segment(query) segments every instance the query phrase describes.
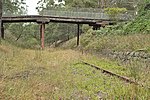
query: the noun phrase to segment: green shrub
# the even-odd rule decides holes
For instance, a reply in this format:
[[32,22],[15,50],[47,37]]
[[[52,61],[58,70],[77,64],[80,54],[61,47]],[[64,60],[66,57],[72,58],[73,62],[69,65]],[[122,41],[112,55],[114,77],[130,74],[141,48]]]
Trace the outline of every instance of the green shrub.
[[108,14],[110,18],[115,19],[118,15],[127,11],[127,9],[125,8],[121,8],[115,7],[117,8],[105,8],[104,11]]
[[91,27],[88,25],[83,25],[82,28],[83,33],[86,33]]
[[40,43],[36,40],[38,39],[32,38],[26,41],[28,42],[25,43],[25,47],[26,46],[29,48],[34,48],[35,46],[39,44]]
[[150,11],[144,11],[142,12],[141,12],[137,18],[131,22],[129,22],[126,26],[124,31],[127,33],[145,33],[149,34],[150,32],[150,20],[149,15],[150,17]]

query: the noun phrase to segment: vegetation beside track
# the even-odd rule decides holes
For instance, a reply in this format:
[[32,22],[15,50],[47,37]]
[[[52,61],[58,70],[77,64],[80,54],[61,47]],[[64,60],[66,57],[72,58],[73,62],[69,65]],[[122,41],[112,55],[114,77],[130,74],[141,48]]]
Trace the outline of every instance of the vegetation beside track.
[[0,72],[0,99],[18,99],[16,100],[28,99],[32,100],[39,99],[79,99],[77,100],[84,99],[92,99],[98,100],[98,98],[115,99],[133,99],[133,98],[145,100],[149,100],[149,89],[138,86],[131,84],[126,83],[118,78],[112,76],[106,75],[88,66],[81,63],[81,60],[87,61],[91,63],[95,62],[102,67],[113,71],[114,72],[119,72],[121,69],[121,73],[125,73],[124,76],[129,74],[123,66],[118,66],[117,63],[111,61],[102,57],[100,58],[96,58],[93,56],[87,54],[83,54],[77,51],[72,50],[50,49],[46,49],[42,51],[40,50],[23,49],[21,48],[15,47],[3,41],[0,47],[0,63],[1,67]]
[[[150,51],[150,33],[149,35],[150,30],[149,23],[150,25],[149,14],[149,0],[140,0],[134,4],[137,9],[141,9],[139,15],[135,20],[125,23],[120,23],[116,25],[103,28],[99,30],[95,31],[88,27],[83,25],[82,27],[85,34],[81,36],[81,43],[79,48],[83,53],[68,49],[55,49],[35,50],[30,48],[39,48],[39,41],[38,26],[34,24],[5,24],[6,29],[6,41],[0,40],[0,99],[5,100],[64,100],[70,99],[77,100],[97,100],[101,99],[112,100],[150,100],[150,92],[149,88],[150,78],[150,70],[149,63],[147,64],[134,61],[126,65],[120,64],[120,62],[115,60],[109,59],[102,55],[95,56],[85,52],[86,51],[93,51],[99,53],[104,50],[119,51],[132,51],[143,50],[149,53]],[[75,37],[74,32],[76,32],[75,26],[70,26],[70,24],[50,24],[46,28],[45,41],[47,45],[51,45],[60,41]],[[123,76],[127,76],[133,80],[138,82],[144,86],[144,87],[137,85],[127,83],[115,77],[107,75],[80,62],[85,61],[92,64],[96,65],[102,68]],[[99,7],[97,0],[92,1],[82,0],[78,0],[81,1],[77,3],[76,0],[71,1],[71,0],[67,1],[65,6],[72,7]],[[5,6],[4,12],[11,8],[10,12],[23,14],[26,13],[25,8],[18,5],[19,4],[25,4],[24,0],[20,2],[16,3],[17,2],[12,3],[7,0]],[[72,39],[62,46],[68,48],[72,48],[76,47],[75,39]],[[57,7],[57,5],[52,5],[49,1],[41,0],[39,3],[39,8],[41,8],[40,4],[44,3],[49,7]],[[116,6],[124,6],[124,3],[117,2]],[[21,7],[19,11],[18,9]]]

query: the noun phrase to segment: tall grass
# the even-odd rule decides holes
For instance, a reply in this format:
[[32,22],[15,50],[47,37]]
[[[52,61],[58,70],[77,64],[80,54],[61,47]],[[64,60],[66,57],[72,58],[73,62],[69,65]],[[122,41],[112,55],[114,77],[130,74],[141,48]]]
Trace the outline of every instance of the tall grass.
[[[91,100],[108,99],[113,100],[120,99],[133,100],[131,99],[145,100],[149,100],[149,91],[147,88],[143,88],[139,86],[135,86],[124,82],[114,77],[106,75],[90,67],[80,63],[80,60],[84,60],[97,65],[108,70],[110,70],[121,75],[130,75],[130,74],[127,68],[123,68],[122,66],[118,66],[116,62],[111,61],[102,57],[97,58],[97,57],[87,54],[81,54],[80,52],[72,50],[53,49],[37,50],[25,49],[19,48],[8,44],[2,43],[4,44],[0,46],[7,52],[3,52],[3,50],[0,50],[0,99],[5,100],[56,100],[60,99],[69,100],[71,99],[76,100],[90,99]],[[150,80],[146,80],[147,84]]]

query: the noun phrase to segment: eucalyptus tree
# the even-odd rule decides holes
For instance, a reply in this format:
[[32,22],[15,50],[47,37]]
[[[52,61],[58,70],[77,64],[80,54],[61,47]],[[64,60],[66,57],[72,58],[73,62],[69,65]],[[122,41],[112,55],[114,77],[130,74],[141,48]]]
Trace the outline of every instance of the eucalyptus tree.
[[90,8],[88,7],[97,8],[99,6],[100,2],[100,0],[65,0],[65,4],[66,6],[75,7],[79,7]]
[[38,11],[39,12],[45,9],[48,9],[54,6],[54,0],[39,0],[37,4],[37,7],[36,8]]
[[[101,1],[104,1],[102,0],[61,0],[59,1],[64,1],[65,3],[65,5],[63,6],[68,7],[76,7],[89,8],[89,7],[96,8],[100,6],[101,6]],[[56,6],[54,1],[56,0],[39,0],[37,9],[39,10],[43,9],[47,9],[53,7],[58,6],[57,4]],[[105,1],[107,0],[103,0]]]
[[9,12],[10,14],[10,12],[14,14],[21,14],[26,12],[26,6],[27,8],[25,1],[27,0],[3,0],[3,14],[8,13]]
[[[2,6],[3,9],[2,12],[4,16],[15,15],[26,14],[27,12],[27,8],[26,10],[27,6],[25,2],[27,0],[2,0],[3,3]],[[23,24],[14,24],[6,23],[8,24],[4,24],[5,29],[9,30],[12,36],[13,35],[15,37],[17,37],[19,39],[21,35],[19,35],[17,34],[22,33],[22,28],[20,27],[23,27]],[[14,26],[14,28],[12,31],[12,26]],[[18,32],[19,30],[19,33]]]

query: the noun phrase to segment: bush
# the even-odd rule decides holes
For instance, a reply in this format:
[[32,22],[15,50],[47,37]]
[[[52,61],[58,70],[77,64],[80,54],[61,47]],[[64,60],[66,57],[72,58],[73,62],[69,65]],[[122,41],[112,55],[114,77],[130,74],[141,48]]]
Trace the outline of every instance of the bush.
[[145,33],[149,34],[150,32],[150,16],[149,18],[150,14],[150,10],[146,9],[148,10],[144,9],[144,7],[140,10],[139,14],[136,19],[131,22],[127,24],[124,31],[127,33]]
[[125,8],[121,8],[115,7],[117,8],[105,8],[104,11],[108,14],[110,18],[115,19],[118,15],[126,12],[128,10]]
[[27,41],[24,45],[23,43],[23,45],[28,48],[35,48],[35,46],[39,45],[39,41],[36,40],[38,39],[32,38],[28,40]]

